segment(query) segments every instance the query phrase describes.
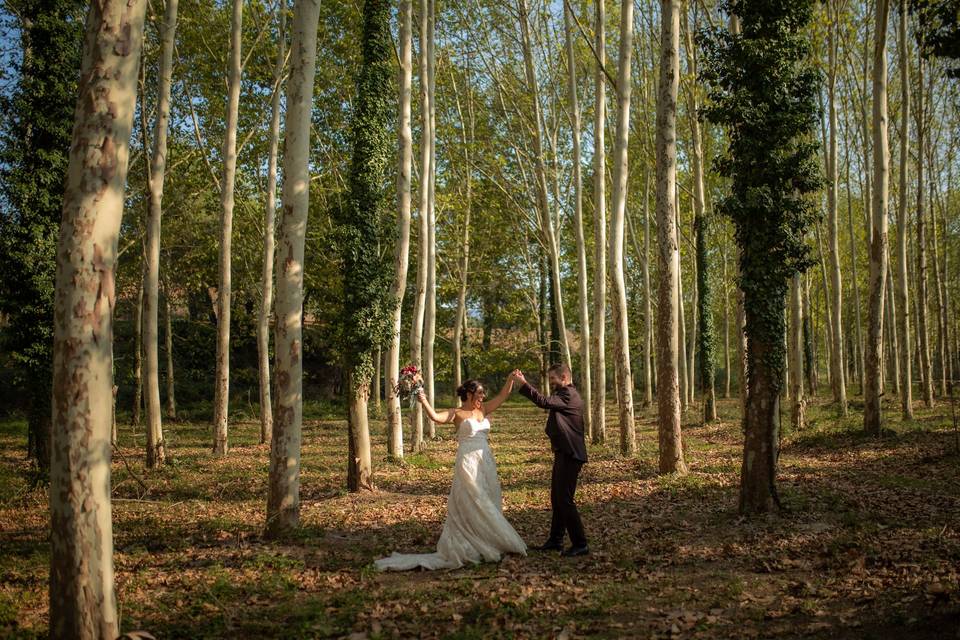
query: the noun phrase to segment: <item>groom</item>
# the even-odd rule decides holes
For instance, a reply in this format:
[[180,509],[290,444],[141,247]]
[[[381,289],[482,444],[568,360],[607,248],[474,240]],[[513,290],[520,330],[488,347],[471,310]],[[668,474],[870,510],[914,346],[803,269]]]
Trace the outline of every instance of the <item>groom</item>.
[[[520,370],[515,370],[512,375],[521,385],[519,392],[541,408],[549,410],[546,431],[555,454],[551,480],[552,523],[549,537],[544,544],[536,548],[543,551],[560,550],[565,557],[583,556],[589,553],[583,526],[574,499],[579,473],[587,458],[584,436],[583,409],[582,399],[573,383],[570,369],[564,364],[554,364],[548,370],[548,381],[553,392],[548,398],[528,383]],[[571,546],[563,551],[563,540],[565,531],[570,535]]]

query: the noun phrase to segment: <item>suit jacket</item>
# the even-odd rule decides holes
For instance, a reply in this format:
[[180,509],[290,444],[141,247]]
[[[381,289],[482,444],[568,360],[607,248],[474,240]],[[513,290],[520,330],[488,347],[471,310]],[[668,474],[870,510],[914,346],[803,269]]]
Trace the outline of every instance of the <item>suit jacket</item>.
[[524,384],[518,391],[539,407],[550,411],[545,431],[549,438],[553,449],[567,454],[584,464],[588,460],[584,436],[583,402],[579,393],[574,385],[559,387],[547,398],[529,384]]

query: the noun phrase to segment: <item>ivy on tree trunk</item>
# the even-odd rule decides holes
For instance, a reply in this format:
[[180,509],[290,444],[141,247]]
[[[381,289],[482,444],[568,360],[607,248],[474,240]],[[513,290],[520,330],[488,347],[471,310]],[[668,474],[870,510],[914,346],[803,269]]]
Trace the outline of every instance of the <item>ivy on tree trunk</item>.
[[775,482],[780,423],[780,395],[784,382],[785,346],[785,304],[789,278],[813,264],[805,236],[819,217],[816,199],[810,196],[821,188],[822,178],[817,161],[816,129],[821,78],[813,63],[813,49],[807,29],[814,15],[815,1],[806,0],[784,3],[773,0],[723,0],[722,9],[739,17],[742,31],[736,35],[718,29],[706,34],[703,79],[710,85],[705,116],[726,129],[728,145],[715,162],[718,174],[731,180],[731,192],[719,202],[718,210],[732,219],[740,254],[740,280],[746,316],[748,384],[744,422],[745,436],[739,509],[744,513],[766,512],[779,502]]

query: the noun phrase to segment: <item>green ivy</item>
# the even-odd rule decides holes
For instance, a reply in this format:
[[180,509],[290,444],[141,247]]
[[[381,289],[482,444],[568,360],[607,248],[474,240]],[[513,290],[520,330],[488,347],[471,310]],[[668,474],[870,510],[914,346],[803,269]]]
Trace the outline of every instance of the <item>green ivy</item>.
[[52,328],[56,249],[77,93],[87,3],[76,0],[58,0],[46,2],[20,1],[7,3],[9,12],[15,16],[23,57],[15,63],[11,77],[17,81],[12,91],[0,97],[0,107],[4,114],[0,135],[0,310],[9,319],[1,334],[2,350],[10,354],[14,370],[15,404],[23,403],[28,411],[32,453],[42,468],[46,468],[45,434],[50,418],[50,392],[52,377]]
[[815,0],[721,0],[723,11],[742,17],[742,33],[734,35],[720,28],[700,34],[706,58],[701,77],[709,86],[705,117],[726,129],[728,146],[715,161],[717,173],[732,180],[730,193],[718,203],[718,211],[733,220],[737,242],[740,247],[740,286],[744,292],[749,340],[761,342],[770,349],[765,362],[775,378],[770,381],[775,390],[782,389],[785,358],[785,302],[789,277],[813,264],[805,237],[822,213],[812,195],[823,186],[817,158],[818,95],[823,80],[814,63],[809,27],[816,4]]
[[383,0],[365,0],[363,13],[362,60],[352,124],[353,155],[349,180],[349,199],[334,213],[339,223],[344,299],[342,337],[347,361],[358,381],[371,380],[374,373],[373,353],[377,345],[384,343],[389,333],[389,288],[392,276],[390,265],[391,252],[382,248],[392,246],[388,172],[395,157],[391,120],[396,114],[396,95],[393,80],[394,53],[390,30],[390,2]]

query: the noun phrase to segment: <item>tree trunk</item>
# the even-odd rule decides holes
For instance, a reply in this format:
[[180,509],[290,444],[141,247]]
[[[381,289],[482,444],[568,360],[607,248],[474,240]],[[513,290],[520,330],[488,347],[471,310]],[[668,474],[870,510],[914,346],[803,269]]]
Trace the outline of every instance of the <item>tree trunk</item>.
[[724,337],[724,362],[725,376],[723,398],[728,399],[731,395],[731,380],[732,376],[730,352],[730,325],[729,302],[729,293],[727,287],[727,251],[724,247],[722,258],[722,271],[721,282],[723,290]]
[[791,317],[790,330],[788,336],[789,344],[788,355],[789,353],[791,420],[793,429],[797,432],[804,428],[805,420],[804,414],[805,402],[803,388],[803,334],[802,329],[804,312],[802,304],[801,289],[801,274],[797,273],[791,280],[790,287]]
[[373,490],[370,434],[369,434],[367,410],[369,395],[369,384],[365,381],[358,381],[353,370],[347,372],[348,414],[348,468],[347,485],[349,491]]
[[474,122],[473,101],[468,68],[465,78],[467,106],[469,118],[469,136],[467,122],[463,115],[463,110],[461,106],[455,76],[453,78],[454,93],[461,130],[461,143],[463,148],[466,198],[464,206],[462,245],[456,314],[454,322],[453,354],[454,392],[454,405],[459,405],[459,399],[455,392],[462,383],[463,344],[466,321],[467,289],[469,268],[471,219],[472,209],[472,175],[473,171],[471,162],[470,143],[474,138]]
[[[690,400],[689,380],[687,368],[687,344],[684,296],[682,276],[682,261],[679,247],[680,233],[680,221],[678,215],[675,221],[677,232],[678,247],[677,252],[677,276],[678,324],[678,368],[680,388],[681,411],[685,412],[688,408]],[[679,198],[675,194],[675,205],[679,210]]]
[[123,208],[146,3],[142,0],[106,0],[90,4],[86,22],[83,55],[56,256],[57,268],[54,299],[52,429],[50,483],[50,637],[89,640],[118,637],[119,627],[115,597],[111,505],[112,347],[117,245]]
[[395,247],[395,274],[390,294],[391,298],[392,328],[387,354],[386,374],[387,422],[387,454],[395,458],[403,458],[403,428],[400,401],[397,391],[400,365],[400,334],[402,322],[402,303],[406,287],[409,258],[411,211],[412,134],[411,127],[412,69],[412,0],[401,0],[400,11],[399,125],[398,130],[399,145],[398,198],[398,236]]
[[652,308],[652,294],[650,282],[650,217],[649,206],[650,174],[649,169],[645,169],[644,176],[644,242],[642,262],[643,266],[643,280],[645,312],[644,317],[644,331],[645,335],[644,358],[645,362],[644,371],[644,403],[648,408],[653,402],[653,371],[654,367],[653,344],[654,323]]
[[134,318],[134,382],[135,386],[132,416],[132,427],[140,427],[143,402],[143,313],[144,291],[144,271],[141,269],[138,287],[137,301]]
[[814,310],[811,304],[810,289],[810,278],[807,274],[804,279],[802,308],[803,306],[803,368],[807,381],[807,393],[811,398],[816,396],[818,382],[814,330],[813,324]]
[[290,73],[287,84],[285,134],[283,168],[282,212],[277,235],[280,250],[276,257],[277,290],[275,334],[275,364],[276,394],[273,420],[274,430],[271,446],[266,532],[269,537],[278,537],[298,526],[300,503],[299,493],[302,422],[303,343],[302,338],[304,259],[304,249],[308,216],[310,177],[309,170],[311,113],[316,62],[317,27],[320,13],[320,0],[295,0],[292,22]]
[[851,164],[848,154],[849,146],[845,146],[847,210],[851,252],[852,304],[854,311],[855,326],[856,330],[855,339],[851,345],[852,367],[860,384],[861,394],[863,394],[865,365],[863,345],[863,337],[860,306],[859,289],[859,277],[857,268],[856,249],[853,220],[852,207],[853,198],[851,192],[850,168]]
[[[345,230],[341,273],[343,280],[344,302],[341,319],[343,330],[343,360],[345,365],[348,411],[348,460],[347,483],[349,491],[373,489],[370,432],[367,412],[375,351],[392,327],[387,315],[391,282],[378,242],[379,230],[386,224],[390,203],[385,186],[390,171],[392,148],[389,140],[396,113],[391,107],[396,56],[390,30],[391,1],[385,0],[368,0],[363,4],[361,45],[362,59],[357,80],[358,89],[351,119],[351,138],[352,154],[349,179],[349,205],[336,211]],[[431,177],[428,172],[422,177],[430,181]]]
[[934,201],[935,179],[938,173],[932,156],[930,162],[932,174],[929,187],[930,193],[930,216],[931,232],[930,248],[932,259],[932,269],[934,277],[935,300],[937,311],[937,357],[940,388],[940,397],[947,398],[947,349],[946,328],[947,324],[946,309],[944,302],[944,284],[941,278],[939,252],[938,227]]
[[145,383],[146,429],[146,466],[150,468],[164,464],[165,457],[162,426],[159,374],[159,279],[162,202],[166,164],[172,69],[178,6],[178,0],[167,0],[161,35],[161,47],[158,78],[156,119],[154,125],[152,154],[149,163],[149,204],[146,225],[146,256],[144,282],[144,334],[146,367],[144,379]]
[[[893,395],[901,396],[899,365],[899,344],[896,332],[896,327],[898,320],[898,310],[894,296],[895,286],[892,273],[892,262],[888,252],[886,269],[887,291],[885,296],[886,304],[885,310],[886,318],[884,325],[889,346],[886,367],[887,374],[884,379],[889,378]],[[888,238],[888,251],[889,249],[889,236]]]
[[238,114],[241,83],[241,45],[243,0],[233,0],[231,26],[231,45],[229,67],[227,112],[223,151],[224,164],[221,185],[221,208],[219,271],[220,284],[218,294],[217,339],[214,415],[214,441],[213,452],[218,455],[227,455],[228,444],[230,327],[232,286],[231,280],[232,242],[232,227],[237,156],[236,151]]
[[264,223],[263,258],[261,280],[262,295],[257,320],[257,335],[260,415],[261,428],[260,433],[260,443],[271,442],[273,429],[269,350],[269,322],[272,305],[273,292],[275,239],[276,194],[277,182],[277,165],[280,129],[280,99],[283,71],[286,55],[285,49],[286,37],[285,30],[287,7],[287,0],[280,0],[278,11],[279,20],[278,31],[278,48],[273,77],[274,88],[271,105],[270,140],[268,156],[267,187]]
[[[582,390],[584,406],[590,408],[592,404],[590,342],[590,329],[586,248],[583,220],[581,161],[581,117],[577,89],[576,66],[571,20],[571,8],[565,2],[564,15],[564,28],[568,77],[568,90],[570,105],[570,119],[573,144],[574,229],[576,239],[580,336],[580,382],[579,389]],[[585,429],[587,436],[592,438],[593,429],[592,414],[588,409],[584,414]]]
[[[841,415],[847,416],[847,401],[844,362],[844,333],[842,319],[842,279],[840,261],[837,200],[838,181],[836,83],[837,85],[837,51],[838,47],[835,21],[831,15],[831,25],[828,31],[828,70],[827,79],[829,114],[829,133],[827,167],[828,222],[830,251],[832,314],[832,343],[830,359],[831,380],[834,400]],[[833,3],[827,2],[828,14],[835,14]]]
[[[703,395],[703,422],[715,422],[717,418],[715,391],[714,348],[715,334],[713,321],[709,255],[707,249],[707,225],[705,209],[704,164],[700,123],[698,118],[699,108],[696,84],[692,82],[688,88],[688,110],[690,115],[692,163],[694,186],[694,228],[696,252],[695,326],[699,325],[699,334],[695,329],[693,339],[699,337],[700,367],[700,379]],[[696,50],[693,46],[691,31],[686,12],[684,14],[685,47],[689,74],[694,79],[698,77]],[[691,369],[695,371],[696,342],[691,347]],[[694,374],[690,380],[697,379]]]
[[882,427],[882,377],[884,302],[886,291],[887,259],[887,210],[889,171],[889,159],[888,140],[886,36],[889,10],[889,0],[878,0],[876,10],[875,44],[873,70],[873,163],[874,177],[872,210],[873,214],[870,271],[870,293],[868,334],[866,346],[864,400],[865,404],[864,427],[868,433],[879,435]]
[[[742,287],[738,285],[736,293],[737,299],[737,314],[736,318],[737,334],[737,354],[739,369],[739,390],[741,410],[741,420],[744,430],[746,426],[748,381],[748,374],[746,324],[745,295]],[[732,35],[739,35],[741,30],[739,17],[732,13],[729,20],[729,29]],[[738,247],[738,275],[743,276],[740,267],[740,262],[742,258],[742,249]]]
[[[628,148],[631,89],[631,61],[633,30],[633,0],[624,0],[621,4],[621,35],[619,51],[617,88],[618,100],[616,132],[613,163],[613,193],[611,227],[610,260],[612,295],[612,323],[614,335],[614,355],[617,377],[616,381],[620,434],[620,453],[625,456],[633,455],[636,450],[633,397],[633,381],[630,358],[628,313],[625,287],[623,245],[628,179]],[[678,27],[680,18],[677,12],[674,21]],[[664,35],[669,36],[668,26],[664,26]],[[675,41],[673,59],[677,61]],[[672,37],[678,39],[678,33]]]
[[595,31],[595,51],[598,59],[594,71],[595,98],[594,121],[594,152],[593,156],[594,188],[594,242],[593,323],[591,334],[592,389],[591,421],[593,425],[593,440],[595,444],[603,443],[606,437],[605,420],[606,376],[605,345],[607,275],[606,270],[606,220],[605,165],[606,83],[605,69],[605,2],[596,2]]
[[927,323],[927,266],[925,217],[924,174],[925,139],[926,128],[924,108],[925,104],[924,73],[925,62],[922,56],[918,56],[918,85],[916,121],[917,125],[917,195],[916,217],[917,251],[917,276],[918,280],[917,303],[918,326],[922,391],[925,405],[929,408],[933,406],[933,372]]
[[[427,62],[429,102],[430,136],[428,140],[430,155],[430,170],[428,178],[428,226],[426,300],[425,307],[423,347],[424,369],[424,387],[430,404],[435,406],[435,384],[434,345],[436,333],[436,292],[437,288],[436,265],[436,221],[435,198],[436,168],[435,77],[435,0],[427,0],[429,25],[427,44],[428,57]],[[435,423],[431,420],[427,420],[427,433],[430,439],[435,438]]]
[[[428,0],[421,0],[420,27],[420,49],[419,62],[421,109],[421,164],[419,192],[419,238],[416,295],[414,301],[410,341],[411,364],[423,371],[423,338],[425,319],[428,262],[429,222],[429,190],[428,186],[432,159],[430,147],[433,134],[430,123],[430,106],[432,95],[429,89],[428,50],[427,42],[431,39]],[[424,423],[422,410],[418,402],[411,414],[412,426],[412,449],[416,454],[424,449]]]
[[679,282],[680,278],[676,188],[676,118],[679,77],[679,0],[661,0],[661,49],[656,120],[656,200],[659,254],[658,328],[657,385],[659,448],[659,472],[664,473],[685,473],[687,469],[684,460],[681,433],[681,410],[679,389],[678,360],[683,358],[679,351]]
[[[174,421],[177,417],[175,393],[174,370],[173,343],[173,336],[169,286],[166,277],[163,280],[163,290],[165,325],[166,372],[166,392],[167,400],[166,417]],[[169,271],[169,259],[166,266],[167,273]]]
[[373,398],[375,416],[382,416],[381,391],[382,369],[383,361],[383,353],[382,346],[377,346],[376,353],[374,359],[375,370],[372,379],[372,387],[371,394]]
[[[739,505],[741,513],[759,513],[771,511],[775,502],[775,484],[777,461],[779,453],[780,413],[780,388],[782,377],[773,361],[777,352],[782,353],[782,338],[777,338],[774,343],[764,338],[765,331],[751,334],[747,351],[748,368],[751,373],[748,380],[747,409],[744,419],[745,434]],[[752,300],[749,292],[745,297],[745,312],[748,331],[756,323],[768,322],[768,319],[753,319],[753,314],[760,310],[784,307],[782,296],[779,305],[770,300]],[[776,333],[783,335],[783,320],[782,315],[780,319],[781,330]]]

